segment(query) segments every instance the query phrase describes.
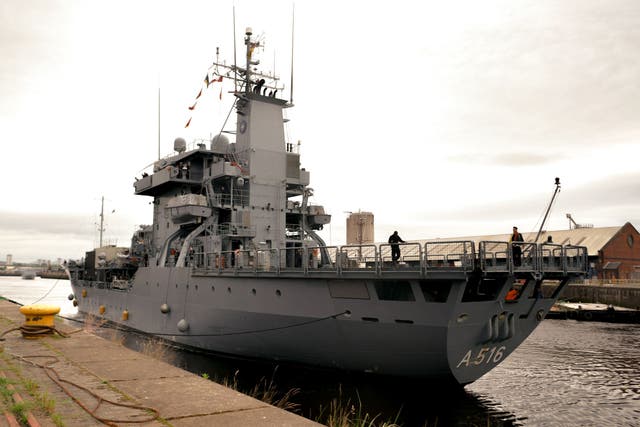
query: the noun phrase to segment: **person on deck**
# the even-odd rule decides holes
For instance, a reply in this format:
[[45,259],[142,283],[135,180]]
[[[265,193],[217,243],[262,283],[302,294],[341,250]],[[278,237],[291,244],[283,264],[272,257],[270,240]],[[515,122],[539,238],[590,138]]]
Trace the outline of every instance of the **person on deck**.
[[391,246],[392,260],[395,264],[400,258],[401,254],[399,246],[399,243],[405,243],[398,234],[398,231],[394,231],[394,233],[389,237],[388,242]]
[[517,267],[521,266],[522,260],[522,249],[519,243],[515,242],[523,242],[524,240],[522,235],[518,232],[518,228],[514,225],[512,234],[509,241],[512,243],[512,249],[513,265]]

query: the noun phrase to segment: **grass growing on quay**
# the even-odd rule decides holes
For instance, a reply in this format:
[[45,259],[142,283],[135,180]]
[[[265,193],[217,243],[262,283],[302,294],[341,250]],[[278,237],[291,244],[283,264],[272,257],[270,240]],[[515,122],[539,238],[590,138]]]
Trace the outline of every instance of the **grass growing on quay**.
[[342,388],[340,388],[338,395],[332,399],[327,407],[320,406],[320,413],[314,420],[330,427],[401,427],[398,423],[401,410],[397,413],[394,420],[380,420],[381,414],[371,415],[365,411],[359,395],[356,390],[357,399],[357,403],[352,403],[351,398],[344,398],[342,394]]
[[[40,390],[39,384],[30,379],[25,377],[19,367],[12,363],[12,358],[4,352],[4,348],[0,346],[0,359],[3,363],[5,369],[11,372],[16,379],[11,379],[4,377],[0,377],[0,396],[2,396],[2,401],[0,405],[12,413],[23,425],[27,425],[27,413],[32,411],[36,413],[44,414],[49,417],[56,427],[64,427],[65,425],[60,415],[55,411],[55,400],[47,393]],[[32,398],[25,402],[14,402],[13,397],[14,393],[24,391]]]

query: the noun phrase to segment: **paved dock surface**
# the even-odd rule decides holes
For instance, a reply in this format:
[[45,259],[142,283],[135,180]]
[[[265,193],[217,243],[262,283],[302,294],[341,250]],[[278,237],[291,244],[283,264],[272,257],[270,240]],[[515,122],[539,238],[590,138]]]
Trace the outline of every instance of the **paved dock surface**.
[[[70,336],[66,338],[56,336],[34,339],[24,339],[19,331],[9,332],[0,343],[0,413],[0,426],[12,425],[12,401],[2,396],[7,385],[27,402],[23,424],[35,426],[25,419],[29,415],[42,426],[101,426],[105,425],[132,426],[248,426],[320,426],[315,422],[275,407],[204,378],[124,347],[121,344],[56,321],[56,328]],[[22,325],[25,317],[18,310],[19,306],[6,300],[0,300],[0,333]],[[92,410],[103,423],[87,412]]]

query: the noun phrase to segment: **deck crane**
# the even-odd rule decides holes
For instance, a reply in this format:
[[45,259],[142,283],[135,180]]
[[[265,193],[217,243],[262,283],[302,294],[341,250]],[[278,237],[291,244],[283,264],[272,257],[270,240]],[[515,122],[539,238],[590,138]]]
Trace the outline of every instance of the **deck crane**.
[[538,232],[535,239],[533,243],[537,243],[537,242],[542,231],[548,215],[557,194],[560,190],[560,178],[556,176],[555,181],[555,186],[556,186],[551,200],[548,206]]

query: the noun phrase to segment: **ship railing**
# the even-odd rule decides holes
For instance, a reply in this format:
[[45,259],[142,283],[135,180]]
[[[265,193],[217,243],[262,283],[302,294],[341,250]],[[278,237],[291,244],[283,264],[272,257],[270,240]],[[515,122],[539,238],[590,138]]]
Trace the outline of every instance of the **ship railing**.
[[588,257],[587,248],[583,246],[578,246],[568,245],[564,246],[564,250],[565,273],[570,272],[583,272],[587,271],[589,265],[588,262]]
[[434,242],[427,242],[424,246],[424,254],[425,270],[457,270],[472,271],[475,267],[475,260],[476,256],[475,245],[474,241],[438,241]]
[[257,249],[255,256],[256,264],[255,262],[256,271],[260,272],[279,273],[279,264],[278,249]]
[[[538,244],[525,242],[512,242],[510,245],[510,253],[511,257],[510,267],[512,272],[534,272],[540,270],[539,261],[539,254]],[[521,254],[519,258],[515,254],[519,246]]]
[[439,271],[471,271],[478,267],[485,272],[508,273],[585,273],[588,266],[587,250],[582,246],[565,246],[553,244],[519,243],[522,253],[519,265],[514,265],[513,244],[509,242],[489,241],[479,242],[477,255],[473,241],[440,241],[424,243],[424,247],[417,243],[400,244],[401,258],[394,264],[391,258],[391,245],[354,245],[319,247],[298,246],[280,249],[259,249],[226,251],[197,254],[192,259],[194,268],[207,271],[229,274],[249,273],[254,274],[266,273],[276,275],[280,274],[334,276],[360,274],[374,276],[407,274],[423,276]]
[[564,248],[561,244],[546,243],[540,245],[539,251],[540,269],[544,272],[565,272],[565,261],[564,263],[565,255]]
[[481,270],[491,272],[509,272],[511,269],[511,256],[510,243],[508,242],[494,241],[481,241],[479,244],[479,261]]
[[339,253],[339,261],[338,263],[342,272],[361,272],[365,273],[378,272],[379,262],[377,246],[372,244],[366,245],[348,245],[340,247]]
[[256,271],[255,264],[257,256],[256,251],[250,250],[238,250],[240,249],[232,251],[225,251],[213,254],[214,264],[214,268],[221,272],[231,272],[229,271],[237,272],[241,271],[252,272]]
[[215,207],[234,207],[236,206],[245,207],[249,206],[249,192],[245,190],[233,190],[232,194],[227,192],[221,193],[214,193],[212,200]]
[[305,248],[301,246],[291,247],[280,249],[278,253],[279,255],[279,272],[303,272],[305,267],[304,259],[307,259]]
[[418,243],[401,243],[397,245],[400,250],[400,257],[395,263],[392,256],[392,248],[396,244],[380,244],[379,248],[380,264],[380,270],[381,274],[388,272],[392,272],[396,273],[401,272],[406,272],[414,274],[417,271],[422,273],[424,265],[423,260],[422,246]]
[[[337,260],[340,258],[339,251],[339,247],[335,246],[329,247],[317,247],[296,246],[278,250],[278,272],[285,273],[304,273],[302,274],[327,273],[331,274],[340,272]],[[322,256],[324,251],[327,256]]]
[[340,253],[340,246],[328,246],[326,247],[320,247],[316,248],[320,251],[320,257],[317,269],[312,269],[308,270],[312,273],[319,272],[325,273],[326,272],[334,272],[339,273],[340,269],[339,261]]
[[519,242],[482,241],[479,245],[479,255],[480,267],[483,271],[504,272],[535,272],[540,270],[540,255],[537,243]]
[[205,255],[205,269],[209,271],[215,271],[219,273],[230,269],[232,270],[235,263],[235,255],[233,251],[228,251],[224,252],[207,252]]
[[169,176],[173,181],[196,182],[202,182],[203,174],[201,170],[192,170],[190,167],[186,168],[180,168],[180,166],[175,164],[167,166],[169,172]]

